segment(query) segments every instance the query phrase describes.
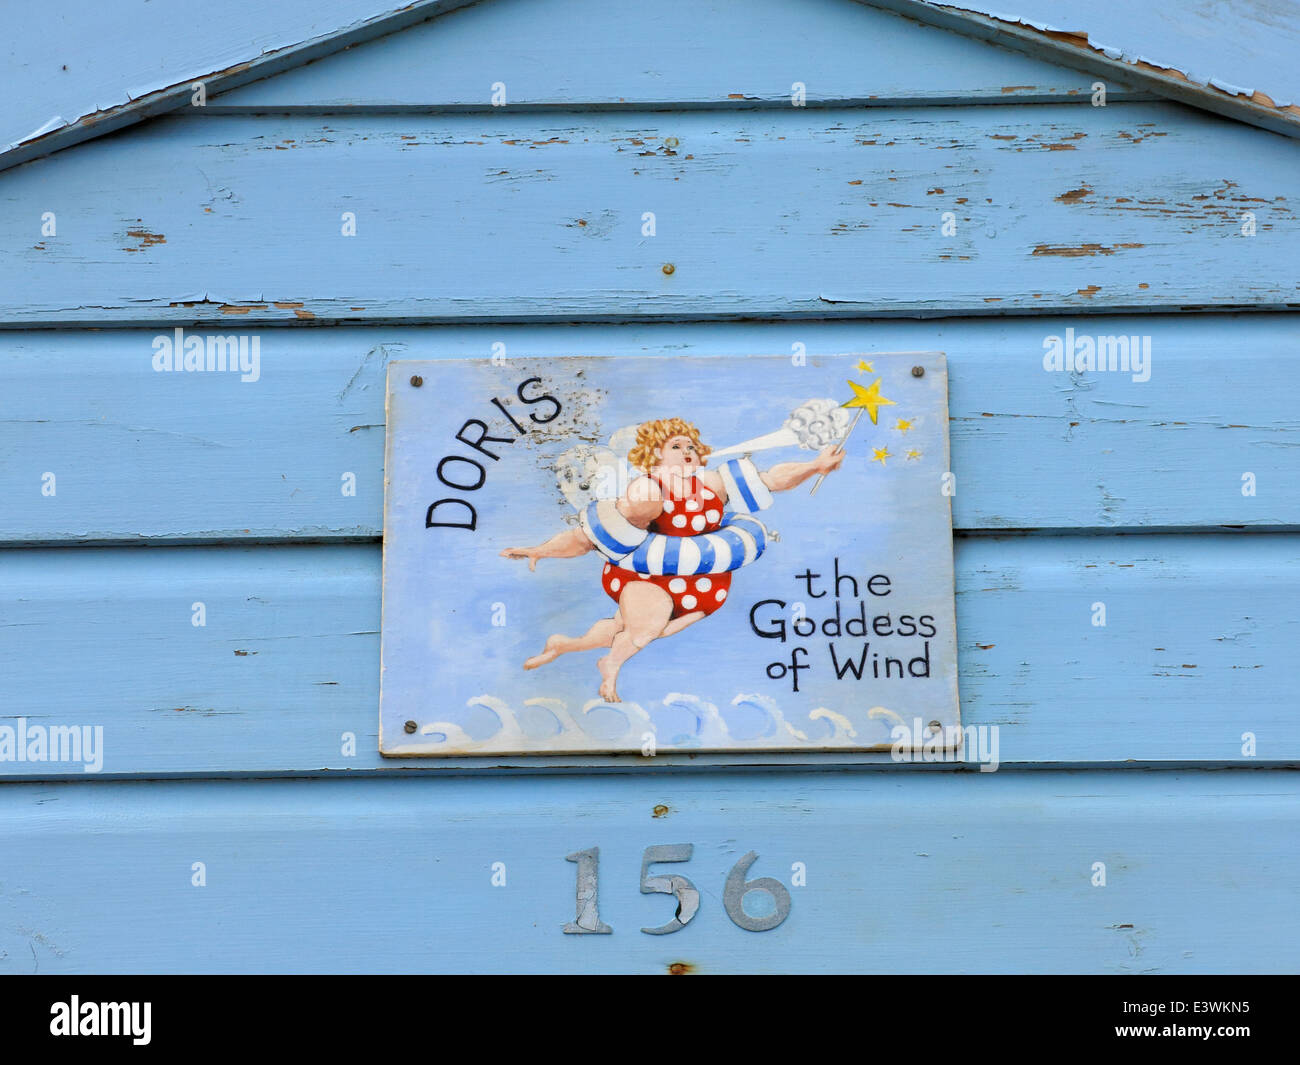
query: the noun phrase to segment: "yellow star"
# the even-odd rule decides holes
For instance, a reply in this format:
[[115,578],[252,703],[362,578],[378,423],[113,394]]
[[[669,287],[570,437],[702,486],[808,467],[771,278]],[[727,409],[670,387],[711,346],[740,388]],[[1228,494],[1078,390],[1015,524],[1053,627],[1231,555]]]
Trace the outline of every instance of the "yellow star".
[[881,396],[879,391],[881,379],[878,378],[870,387],[865,388],[853,381],[847,382],[853,390],[855,394],[854,398],[841,405],[846,408],[857,407],[866,409],[874,425],[877,421],[878,407],[885,405],[895,405],[893,401]]
[[910,420],[898,419],[894,428],[899,431],[905,433],[912,428],[912,423]]
[[873,457],[872,461],[879,461],[884,466],[888,457],[891,457],[886,446],[886,448],[873,449]]
[[922,454],[918,451],[913,449],[906,452],[906,459],[910,460],[914,459],[918,459],[918,461]]
[[872,373],[874,370],[872,363],[864,361],[859,361],[856,365],[856,369],[865,373]]

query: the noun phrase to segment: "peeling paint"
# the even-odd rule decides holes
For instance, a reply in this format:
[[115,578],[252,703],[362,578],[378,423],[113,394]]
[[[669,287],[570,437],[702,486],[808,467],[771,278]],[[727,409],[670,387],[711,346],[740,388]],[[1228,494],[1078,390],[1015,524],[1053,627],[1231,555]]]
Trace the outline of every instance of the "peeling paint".
[[[926,8],[949,13],[959,20],[978,26],[983,24],[1015,30],[1015,40],[1022,41],[1037,39],[1054,51],[1068,53],[1057,58],[1068,64],[1071,53],[1095,56],[1123,66],[1136,73],[1148,75],[1154,80],[1153,88],[1159,89],[1161,81],[1171,80],[1204,94],[1240,104],[1244,110],[1266,111],[1289,126],[1288,136],[1300,136],[1300,104],[1278,100],[1266,93],[1253,88],[1238,86],[1216,76],[1200,76],[1189,70],[1181,69],[1175,59],[1167,62],[1143,55],[1134,55],[1122,48],[1092,40],[1089,32],[1084,30],[1066,30],[1030,18],[993,11],[985,7],[935,3],[930,0],[910,0],[890,7],[913,15]],[[944,22],[945,28],[961,29]]]
[[1076,246],[1067,246],[1037,245],[1032,252],[1032,256],[1044,256],[1077,257],[1115,254],[1116,250],[1120,248],[1131,248],[1145,246],[1141,244],[1121,244],[1110,246],[1092,243],[1088,243]]
[[217,69],[192,69],[179,77],[149,85],[98,90],[116,98],[106,106],[98,99],[94,110],[83,112],[70,119],[57,114],[29,133],[0,148],[0,171],[136,122],[188,106],[194,82],[204,82],[210,95],[235,87],[247,80],[238,77],[256,68],[262,76],[281,72],[410,25],[463,7],[474,0],[419,0],[406,6],[361,18],[306,37],[301,28],[282,31],[284,42],[273,46],[251,44],[257,54]]
[[125,252],[139,252],[158,244],[166,244],[166,237],[162,234],[156,234],[144,229],[139,228],[126,231],[126,236],[131,239],[139,241],[138,247],[122,247]]
[[1093,189],[1085,184],[1077,188],[1069,190],[1055,197],[1056,202],[1069,203],[1076,203],[1092,194]]

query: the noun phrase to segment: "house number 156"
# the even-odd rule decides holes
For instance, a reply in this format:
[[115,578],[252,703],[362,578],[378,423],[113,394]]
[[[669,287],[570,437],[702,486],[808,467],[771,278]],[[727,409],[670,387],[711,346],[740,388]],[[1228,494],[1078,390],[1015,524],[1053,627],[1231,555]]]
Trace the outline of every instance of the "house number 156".
[[[727,876],[723,894],[724,909],[733,923],[745,930],[759,932],[777,928],[788,916],[791,909],[791,897],[783,883],[769,876],[746,881],[745,876],[758,857],[757,851],[750,851],[739,860]],[[644,934],[659,935],[673,933],[685,927],[697,914],[700,904],[699,892],[688,878],[679,874],[650,875],[650,866],[659,863],[678,863],[690,860],[693,853],[693,843],[646,847],[643,855],[640,888],[642,894],[665,893],[675,897],[678,905],[674,918],[661,926],[641,929]],[[562,928],[565,934],[611,934],[612,928],[600,920],[598,912],[598,848],[593,847],[566,856],[566,861],[577,863],[576,917]],[[767,893],[775,903],[775,911],[763,917],[752,917],[744,911],[743,901],[745,896],[756,892]]]

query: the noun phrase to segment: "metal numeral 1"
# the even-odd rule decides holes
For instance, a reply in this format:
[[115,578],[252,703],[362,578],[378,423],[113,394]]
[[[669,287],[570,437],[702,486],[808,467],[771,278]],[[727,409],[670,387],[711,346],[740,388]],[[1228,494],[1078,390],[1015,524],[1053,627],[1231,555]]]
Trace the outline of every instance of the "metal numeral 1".
[[598,870],[599,848],[594,847],[567,855],[565,861],[577,863],[576,892],[576,920],[565,924],[562,930],[567,934],[612,934],[612,928],[600,920],[598,912]]

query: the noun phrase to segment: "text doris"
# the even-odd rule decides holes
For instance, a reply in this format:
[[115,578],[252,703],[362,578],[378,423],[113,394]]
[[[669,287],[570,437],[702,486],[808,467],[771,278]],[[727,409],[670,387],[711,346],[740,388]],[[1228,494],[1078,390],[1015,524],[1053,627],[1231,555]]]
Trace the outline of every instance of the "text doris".
[[[488,448],[487,444],[509,445],[527,433],[530,427],[517,420],[497,396],[490,401],[516,431],[516,437],[492,436],[487,423],[477,418],[468,418],[456,433],[454,439],[494,461],[501,457]],[[436,471],[438,479],[447,487],[462,492],[471,492],[480,489],[486,481],[487,469],[479,459],[451,453],[439,461]],[[472,504],[457,497],[446,497],[430,504],[426,513],[425,528],[443,527],[476,530],[477,514]],[[553,409],[544,416],[536,412],[529,412],[529,420],[538,425],[546,424],[558,416],[562,409],[559,400],[549,393],[529,396],[526,392],[530,385],[541,385],[541,378],[534,376],[523,381],[515,388],[518,399],[526,405],[549,404]],[[468,520],[434,520],[438,508],[453,505],[461,507],[460,516]],[[475,471],[472,476],[462,466],[469,465]],[[452,479],[455,473],[463,474],[464,480]],[[472,430],[478,430],[474,439],[468,435]]]

